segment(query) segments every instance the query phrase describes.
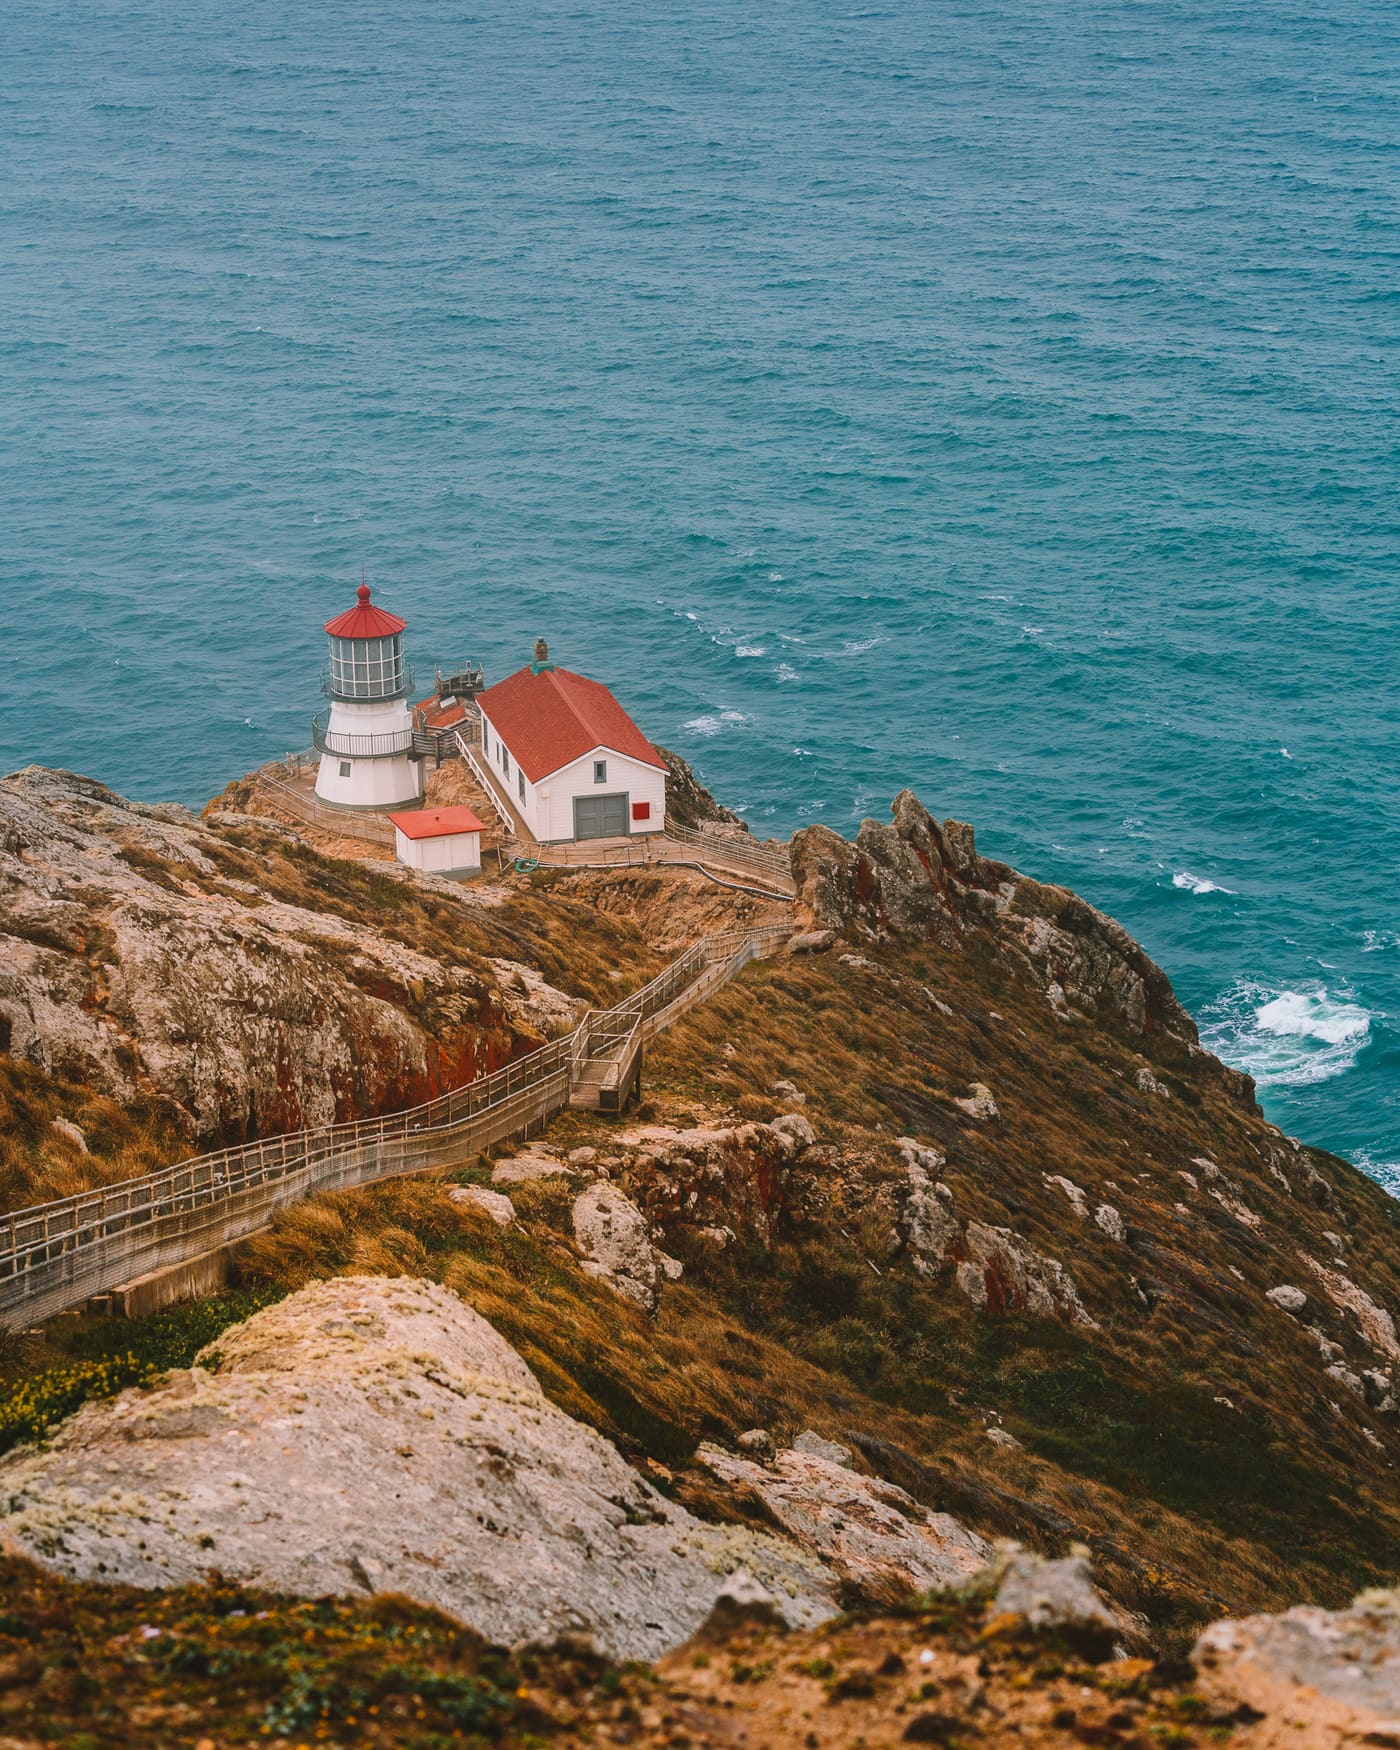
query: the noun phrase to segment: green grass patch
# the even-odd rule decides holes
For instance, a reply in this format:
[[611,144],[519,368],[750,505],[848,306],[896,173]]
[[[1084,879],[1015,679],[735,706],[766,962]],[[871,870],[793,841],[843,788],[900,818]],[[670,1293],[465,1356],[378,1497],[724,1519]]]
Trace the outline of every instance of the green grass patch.
[[59,1336],[57,1342],[70,1358],[0,1386],[0,1454],[25,1441],[35,1440],[89,1401],[111,1397],[129,1386],[147,1384],[169,1370],[191,1365],[197,1353],[227,1328],[283,1297],[285,1290],[276,1286],[240,1291],[180,1306],[143,1319],[91,1321]]

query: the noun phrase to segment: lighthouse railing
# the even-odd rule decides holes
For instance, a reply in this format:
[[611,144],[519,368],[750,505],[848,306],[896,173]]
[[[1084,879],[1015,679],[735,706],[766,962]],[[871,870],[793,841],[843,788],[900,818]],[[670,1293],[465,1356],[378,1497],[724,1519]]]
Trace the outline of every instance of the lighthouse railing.
[[312,737],[316,750],[344,758],[376,758],[407,755],[413,747],[413,733],[412,728],[368,735],[344,732],[330,729],[328,714],[323,714],[312,718]]

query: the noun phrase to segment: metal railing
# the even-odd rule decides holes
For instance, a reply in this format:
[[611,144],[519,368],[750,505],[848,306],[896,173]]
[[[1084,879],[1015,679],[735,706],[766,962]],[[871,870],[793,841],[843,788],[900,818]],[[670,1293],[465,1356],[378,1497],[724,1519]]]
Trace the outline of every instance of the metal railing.
[[400,731],[366,735],[329,731],[327,713],[312,717],[313,744],[318,751],[345,758],[377,758],[407,755],[413,748],[413,732],[411,726]]
[[[493,811],[508,837],[519,838],[522,830],[499,794],[496,783],[483,758],[479,758],[472,744],[458,732],[454,732],[459,752],[475,776]],[[478,739],[476,746],[482,745]]]
[[527,1137],[563,1109],[594,1046],[635,1034],[639,1046],[751,960],[776,952],[790,932],[782,925],[707,937],[673,961],[645,986],[610,1010],[590,1012],[574,1032],[428,1103],[398,1113],[293,1133],[206,1154],[140,1177],[0,1217],[0,1328],[25,1328],[150,1271],[178,1264],[264,1227],[276,1210],[310,1194],[467,1162],[496,1142]]
[[690,863],[715,874],[728,875],[741,884],[751,884],[776,897],[791,897],[795,889],[788,862],[781,852],[759,858],[747,856],[750,847],[726,836],[704,837],[668,825],[662,833],[633,835],[623,842],[597,841],[546,844],[532,852],[544,866],[565,868],[614,867]]
[[742,867],[779,876],[786,881],[791,881],[791,865],[789,852],[785,846],[755,839],[746,834],[726,832],[705,827],[691,828],[667,821],[666,835],[679,843],[702,851],[713,859],[726,859]]
[[378,813],[336,809],[287,782],[283,774],[288,768],[280,762],[258,769],[256,783],[272,791],[279,805],[305,823],[336,835],[391,847],[396,843],[394,826],[386,817]]

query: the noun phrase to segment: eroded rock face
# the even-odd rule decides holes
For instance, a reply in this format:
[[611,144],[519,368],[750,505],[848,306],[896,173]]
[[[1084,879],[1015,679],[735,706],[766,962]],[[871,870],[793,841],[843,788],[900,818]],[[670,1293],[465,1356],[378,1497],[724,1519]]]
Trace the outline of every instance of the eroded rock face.
[[981,1570],[992,1556],[991,1546],[946,1514],[931,1512],[893,1484],[852,1471],[845,1463],[812,1448],[834,1444],[808,1439],[807,1449],[784,1448],[766,1465],[707,1444],[699,1447],[696,1458],[724,1482],[753,1491],[789,1535],[836,1570],[847,1584],[866,1600],[895,1602],[915,1592],[962,1583]]
[[809,1120],[801,1114],[785,1114],[769,1122],[678,1130],[654,1124],[624,1132],[617,1140],[629,1150],[622,1166],[622,1183],[655,1227],[699,1231],[723,1228],[766,1247],[770,1243],[785,1206],[789,1169],[814,1143],[817,1136]]
[[233,1138],[329,1123],[375,1109],[410,1105],[487,1071],[540,1034],[513,1012],[491,970],[446,966],[363,924],[280,900],[251,881],[227,875],[219,833],[184,810],[144,807],[72,774],[30,768],[0,781],[0,1049],[120,1100],[161,1094],[185,1111],[191,1136]]
[[969,1220],[956,1269],[956,1283],[974,1305],[994,1316],[1018,1312],[1093,1328],[1096,1324],[1083,1305],[1073,1278],[1062,1264],[1033,1250],[1008,1229]]
[[833,1584],[815,1562],[772,1538],[704,1525],[657,1494],[602,1437],[548,1403],[526,1364],[487,1322],[443,1288],[412,1280],[354,1277],[318,1283],[221,1336],[219,1372],[198,1364],[152,1389],[89,1405],[59,1430],[47,1451],[23,1450],[0,1461],[7,1533],[26,1554],[69,1575],[147,1586],[179,1585],[216,1568],[230,1578],[304,1596],[392,1590],[447,1610],[493,1641],[508,1643],[572,1633],[593,1637],[612,1657],[654,1657],[699,1628],[728,1574],[744,1567],[768,1590],[789,1622],[815,1622],[832,1613]]
[[[891,822],[864,821],[853,845],[822,825],[806,828],[791,841],[798,930],[931,939],[955,946],[973,931],[988,931],[1036,980],[1054,1006],[1096,1014],[1130,1035],[1166,1033],[1191,1048],[1198,1047],[1197,1027],[1174,996],[1168,979],[1121,926],[1066,889],[1041,884],[977,853],[971,826],[955,821],[936,822],[909,789],[894,799]],[[1239,1099],[1253,1103],[1249,1079],[1222,1067],[1222,1073],[1237,1077]]]

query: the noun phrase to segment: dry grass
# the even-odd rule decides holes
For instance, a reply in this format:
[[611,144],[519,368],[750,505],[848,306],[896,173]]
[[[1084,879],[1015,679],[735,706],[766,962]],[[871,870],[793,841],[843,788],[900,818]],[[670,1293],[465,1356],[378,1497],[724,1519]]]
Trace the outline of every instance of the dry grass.
[[[174,1104],[152,1101],[125,1106],[94,1093],[88,1087],[56,1078],[8,1056],[0,1055],[0,1209],[13,1210],[144,1174],[192,1152],[190,1144]],[[88,1151],[53,1126],[55,1118],[69,1121],[83,1132]]]
[[[653,1322],[576,1269],[566,1181],[514,1188],[520,1225],[504,1233],[425,1178],[302,1205],[247,1251],[250,1278],[283,1281],[358,1267],[431,1274],[461,1293],[519,1348],[553,1399],[675,1478],[668,1486],[711,1511],[723,1509],[688,1462],[697,1442],[761,1425],[789,1438],[804,1426],[861,1443],[868,1462],[919,1497],[993,1534],[1016,1535],[1051,1549],[1088,1540],[1118,1596],[1178,1640],[1209,1615],[1316,1598],[1333,1604],[1400,1567],[1400,1521],[1389,1463],[1364,1437],[1361,1405],[1332,1409],[1313,1341],[1262,1298],[1266,1286],[1299,1277],[1298,1247],[1326,1256],[1322,1229],[1343,1226],[1355,1274],[1382,1300],[1400,1299],[1396,1212],[1378,1190],[1342,1164],[1316,1157],[1336,1191],[1331,1211],[1282,1191],[1263,1164],[1272,1133],[1172,1044],[1149,1047],[1174,1097],[1139,1096],[1135,1047],[1083,1023],[1063,1024],[998,962],[926,947],[851,967],[835,956],[755,966],[660,1040],[646,1063],[648,1116],[771,1117],[773,1081],[792,1078],[832,1155],[793,1179],[775,1245],[715,1252],[668,1234],[688,1268]],[[893,1139],[911,1132],[943,1148],[958,1214],[1001,1227],[1070,1268],[1099,1329],[978,1315],[945,1276],[928,1281],[889,1253],[893,1185],[902,1173]],[[1201,1195],[1183,1217],[1178,1170],[1209,1154],[1262,1219],[1253,1232]],[[1127,1246],[1075,1218],[1052,1173],[1119,1208],[1131,1228]],[[951,1103],[975,1079],[992,1086],[1002,1119],[977,1125]],[[1355,1327],[1319,1300],[1309,1313],[1362,1365]],[[554,1136],[607,1143],[608,1122],[571,1115]],[[1025,1443],[1021,1452],[992,1448],[983,1431],[993,1416]],[[1150,1308],[1133,1285],[1154,1282]]]

